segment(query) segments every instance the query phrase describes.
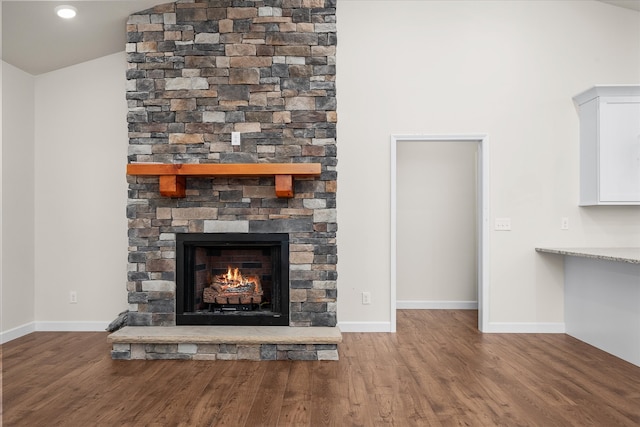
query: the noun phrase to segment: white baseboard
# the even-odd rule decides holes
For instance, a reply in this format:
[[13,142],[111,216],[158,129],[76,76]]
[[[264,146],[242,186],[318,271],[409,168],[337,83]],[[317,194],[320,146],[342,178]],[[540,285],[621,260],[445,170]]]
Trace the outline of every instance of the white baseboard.
[[473,310],[478,309],[478,305],[477,301],[402,301],[398,300],[396,303],[396,309],[456,309]]
[[36,326],[35,322],[31,322],[26,324],[10,329],[6,331],[0,332],[0,344],[4,344],[8,342],[26,335],[30,334],[36,330]]
[[100,332],[105,331],[110,322],[92,321],[81,322],[73,321],[40,321],[29,323],[6,331],[0,332],[0,345],[34,332]]
[[39,322],[36,322],[36,331],[43,332],[92,332],[105,331],[110,322],[92,321],[79,322],[77,321],[43,321]]
[[545,323],[525,322],[512,323],[502,322],[490,322],[482,332],[485,333],[547,333],[551,334],[566,333],[565,322],[560,322],[555,323],[549,322]]
[[341,332],[391,332],[391,326],[390,322],[339,322],[338,326]]

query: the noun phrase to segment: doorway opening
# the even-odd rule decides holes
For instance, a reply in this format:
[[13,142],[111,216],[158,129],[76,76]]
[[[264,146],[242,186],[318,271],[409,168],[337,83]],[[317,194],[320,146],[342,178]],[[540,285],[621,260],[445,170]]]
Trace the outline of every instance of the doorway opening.
[[[398,240],[398,145],[404,142],[423,143],[440,142],[450,144],[477,144],[476,168],[476,205],[475,209],[476,215],[476,248],[475,252],[477,273],[477,293],[478,325],[479,331],[484,331],[488,325],[488,307],[489,281],[488,246],[489,222],[488,191],[489,187],[488,160],[488,136],[482,135],[392,135],[391,140],[391,276],[391,332],[396,332],[397,287],[399,271],[397,238]],[[441,184],[446,187],[446,182]]]

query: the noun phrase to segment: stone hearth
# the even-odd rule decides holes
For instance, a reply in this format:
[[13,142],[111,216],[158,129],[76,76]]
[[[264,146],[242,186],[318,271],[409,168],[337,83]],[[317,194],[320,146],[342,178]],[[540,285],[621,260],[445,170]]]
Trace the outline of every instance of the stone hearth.
[[337,346],[341,341],[341,334],[338,328],[330,327],[302,328],[271,326],[250,327],[238,326],[215,327],[211,326],[178,326],[174,327],[127,327],[109,335],[109,341],[113,344],[112,359],[145,359],[149,360],[170,359],[195,360],[338,360]]
[[[190,0],[164,4],[130,16],[127,25],[127,90],[129,138],[128,164],[320,164],[320,175],[293,177],[291,191],[275,191],[275,176],[190,176],[173,181],[182,188],[166,191],[158,176],[129,176],[127,215],[129,220],[128,327],[112,337],[114,358],[229,358],[229,349],[244,345],[237,342],[220,343],[212,336],[204,341],[171,343],[139,341],[123,342],[130,329],[164,327],[170,337],[176,325],[176,235],[187,233],[287,233],[289,237],[289,324],[282,330],[324,328],[334,330],[324,342],[316,342],[310,332],[308,342],[292,342],[254,343],[248,352],[260,359],[285,358],[337,358],[337,343],[335,337],[337,293],[336,194],[337,189],[335,56],[336,48],[335,0]],[[240,133],[240,145],[231,145],[232,132]]]

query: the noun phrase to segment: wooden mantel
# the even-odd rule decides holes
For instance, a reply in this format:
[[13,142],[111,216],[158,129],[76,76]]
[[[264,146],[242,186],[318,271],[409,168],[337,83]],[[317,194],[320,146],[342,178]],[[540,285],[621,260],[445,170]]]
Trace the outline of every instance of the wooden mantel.
[[321,172],[321,164],[317,163],[258,163],[236,164],[169,164],[147,163],[132,163],[127,165],[127,174],[134,176],[159,176],[160,194],[166,197],[186,197],[186,177],[242,177],[275,176],[275,188],[276,196],[282,198],[293,198],[293,177],[302,177],[319,176]]

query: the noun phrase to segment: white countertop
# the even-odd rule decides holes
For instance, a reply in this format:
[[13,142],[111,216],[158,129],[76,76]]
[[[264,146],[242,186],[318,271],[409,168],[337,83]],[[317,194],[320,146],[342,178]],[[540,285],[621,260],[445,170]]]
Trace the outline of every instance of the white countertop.
[[536,252],[541,252],[555,254],[591,258],[622,262],[637,264],[640,264],[640,247],[630,247],[626,248],[535,248]]

